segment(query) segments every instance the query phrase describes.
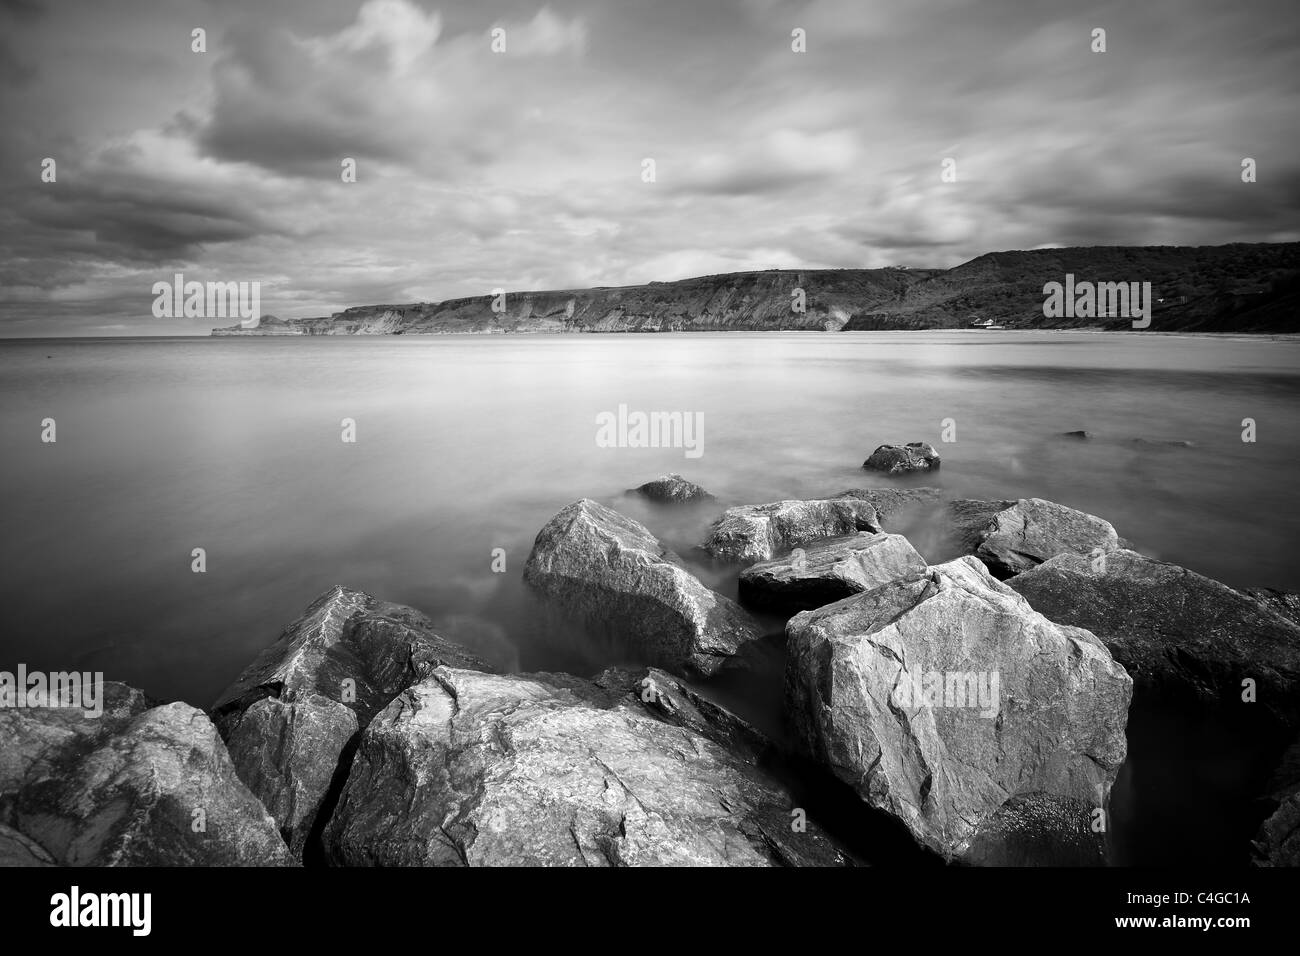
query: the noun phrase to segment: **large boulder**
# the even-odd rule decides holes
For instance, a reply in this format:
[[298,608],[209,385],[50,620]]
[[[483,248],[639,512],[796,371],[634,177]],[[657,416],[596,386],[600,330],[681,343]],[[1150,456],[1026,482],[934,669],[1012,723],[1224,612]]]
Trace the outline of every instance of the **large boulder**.
[[5,854],[73,866],[221,866],[292,865],[292,858],[267,810],[239,779],[215,727],[203,712],[180,702],[151,708],[140,693],[117,685],[102,718],[85,717],[66,707],[40,707],[4,712],[0,735],[6,740],[4,766],[0,774],[0,806],[4,807],[5,823],[25,838],[6,838]]
[[[921,844],[950,859],[962,859],[977,836],[995,826],[993,816],[1015,796],[1041,793],[1103,807],[1126,752],[1125,727],[1133,683],[1102,644],[1086,630],[1052,623],[990,574],[977,559],[965,557],[793,618],[788,625],[787,705],[800,749],[829,768],[868,804],[900,819]],[[977,844],[985,858],[992,853],[986,841]]]
[[788,794],[749,761],[688,728],[668,722],[592,684],[559,675],[494,675],[439,667],[433,676],[400,695],[364,732],[348,781],[324,835],[329,860],[338,864],[443,866],[822,865],[845,861],[813,823],[799,833]]
[[870,500],[854,497],[840,497],[828,499],[789,500],[757,505],[730,507],[713,525],[703,548],[714,557],[749,562],[768,560],[795,547],[818,539],[852,534],[861,531],[877,533],[883,530],[877,513]]
[[[1060,623],[1086,628],[1102,640],[1142,689],[1234,707],[1259,707],[1289,727],[1300,723],[1300,627],[1253,597],[1187,569],[1125,550],[1108,553],[1101,562],[1076,554],[1062,554],[1011,579],[1009,584],[1037,610]],[[1247,680],[1254,681],[1257,703],[1243,703]]]
[[241,779],[265,803],[294,854],[301,856],[349,744],[370,719],[402,691],[441,664],[490,670],[485,662],[433,632],[430,620],[411,608],[378,600],[365,593],[337,586],[321,595],[220,696],[212,711]]
[[742,602],[756,608],[784,613],[813,609],[842,599],[895,579],[917,575],[925,570],[927,563],[904,537],[896,534],[860,532],[855,535],[824,539],[796,549],[788,556],[752,565],[742,572],[739,579],[739,594]]
[[736,655],[743,644],[760,636],[757,626],[736,603],[708,589],[640,523],[592,500],[582,499],[561,510],[539,533],[524,569],[524,581],[586,626],[604,630],[654,664],[708,676]]
[[940,468],[941,458],[931,445],[921,442],[912,442],[904,445],[895,445],[889,444],[878,446],[863,463],[863,469],[880,471],[890,474],[900,474],[923,471],[934,471]]
[[1107,553],[1120,548],[1118,534],[1110,523],[1100,518],[1044,499],[1031,498],[1010,502],[984,502],[958,499],[949,505],[962,542],[998,577],[1009,578],[1062,553],[1085,554]]
[[714,496],[702,487],[685,479],[679,474],[669,474],[645,483],[635,489],[631,489],[631,493],[635,493],[654,501],[666,503],[713,500]]

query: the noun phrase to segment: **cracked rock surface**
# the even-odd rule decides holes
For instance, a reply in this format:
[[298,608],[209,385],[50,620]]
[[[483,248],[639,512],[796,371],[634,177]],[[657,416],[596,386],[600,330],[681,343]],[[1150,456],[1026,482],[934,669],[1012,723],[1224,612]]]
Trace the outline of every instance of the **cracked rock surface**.
[[[979,561],[968,556],[795,617],[787,625],[786,703],[800,747],[855,790],[865,802],[899,819],[922,844],[950,859],[961,859],[979,830],[1012,797],[1038,792],[1103,807],[1126,752],[1125,730],[1133,681],[1094,636],[1081,628],[1053,623],[989,573]],[[927,693],[938,674],[939,694]]]
[[0,739],[6,740],[0,765],[0,858],[19,859],[23,865],[59,864],[73,866],[292,865],[293,861],[266,809],[240,780],[215,727],[204,713],[182,702],[153,707],[143,694],[122,684],[105,684],[103,716],[90,717],[68,706],[0,710]]
[[752,763],[685,725],[666,721],[629,698],[590,682],[555,674],[496,675],[439,667],[432,676],[399,695],[366,729],[336,811],[324,833],[330,861],[350,865],[470,866],[835,865],[846,861],[813,823],[795,833],[788,794]]
[[443,663],[466,668],[492,669],[485,662],[435,633],[428,618],[409,607],[380,601],[363,592],[336,586],[319,597],[221,695],[212,711],[240,777],[271,812],[292,851],[300,858],[350,742],[392,698]]

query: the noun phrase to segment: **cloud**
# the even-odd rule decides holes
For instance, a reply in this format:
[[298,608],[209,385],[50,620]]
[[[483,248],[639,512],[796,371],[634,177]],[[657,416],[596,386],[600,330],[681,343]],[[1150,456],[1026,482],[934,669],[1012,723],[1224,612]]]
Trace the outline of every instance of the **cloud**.
[[[478,296],[492,289],[613,285],[741,269],[954,265],[988,251],[1054,245],[1155,242],[1197,244],[1294,238],[1300,209],[1300,160],[1291,148],[1294,102],[1300,91],[1300,20],[1282,0],[1245,0],[1229,9],[1208,0],[1046,2],[1027,9],[1021,0],[732,0],[610,4],[604,1],[287,0],[282,4],[206,0],[31,3],[1,2],[0,96],[8,124],[0,146],[0,334],[124,325],[144,331],[206,331],[205,321],[158,326],[147,314],[150,284],[179,270],[206,278],[262,282],[264,309],[285,318],[325,314],[358,304]],[[208,29],[208,54],[192,54],[187,38],[196,23]],[[1094,24],[1108,28],[1109,53],[1092,54],[1088,42]],[[58,157],[58,183],[40,182],[40,160]],[[1259,182],[1240,182],[1241,157],[1258,160]],[[790,50],[790,29],[808,30],[808,53]],[[956,158],[958,182],[942,183],[940,161]],[[658,182],[641,181],[643,158],[656,159]],[[357,160],[357,182],[341,181],[343,158]],[[506,52],[492,52],[492,29],[505,29]]]

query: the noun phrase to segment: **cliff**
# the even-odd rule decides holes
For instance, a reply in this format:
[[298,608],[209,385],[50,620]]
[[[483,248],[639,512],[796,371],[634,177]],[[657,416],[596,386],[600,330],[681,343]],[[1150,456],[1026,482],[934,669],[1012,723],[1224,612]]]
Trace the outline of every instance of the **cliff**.
[[[1300,243],[1187,247],[1089,247],[988,253],[949,270],[901,269],[779,270],[725,274],[635,286],[506,293],[503,311],[494,311],[492,295],[427,303],[387,304],[353,307],[327,317],[283,320],[268,316],[253,330],[237,326],[213,330],[213,335],[372,335],[441,333],[892,330],[965,327],[978,318],[1011,328],[1130,328],[1129,318],[1043,317],[1044,285],[1072,273],[1079,282],[1151,282],[1153,303],[1152,331],[1300,332]],[[807,305],[804,312],[792,310],[792,292],[802,288]]]

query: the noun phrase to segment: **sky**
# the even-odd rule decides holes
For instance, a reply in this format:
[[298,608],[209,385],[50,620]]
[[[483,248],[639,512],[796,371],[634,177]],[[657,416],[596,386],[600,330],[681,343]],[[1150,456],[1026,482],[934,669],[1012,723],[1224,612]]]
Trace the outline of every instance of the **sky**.
[[[1293,0],[1074,0],[111,0],[0,0],[0,336],[198,334],[229,321],[154,317],[154,284],[181,273],[187,281],[260,282],[262,312],[286,318],[325,315],[355,305],[427,301],[507,291],[631,284],[732,271],[778,268],[950,267],[990,251],[1078,245],[1193,245],[1300,240],[1300,5]],[[1241,182],[1245,157],[1256,160],[1256,182]],[[343,181],[346,159],[355,160],[356,182]],[[1105,52],[1094,52],[1096,28],[1105,30]],[[204,52],[194,51],[193,30],[204,30]]]

